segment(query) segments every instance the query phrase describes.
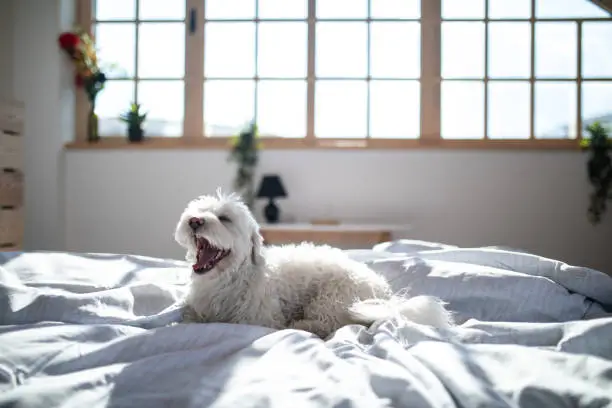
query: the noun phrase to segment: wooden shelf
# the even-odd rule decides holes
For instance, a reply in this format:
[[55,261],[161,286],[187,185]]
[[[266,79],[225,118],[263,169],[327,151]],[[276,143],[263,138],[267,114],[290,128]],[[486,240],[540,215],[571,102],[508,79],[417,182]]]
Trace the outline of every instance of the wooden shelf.
[[[326,139],[285,138],[272,137],[261,139],[261,149],[296,150],[310,149],[319,150],[399,150],[403,149],[464,150],[553,150],[557,151],[580,150],[579,140],[569,139],[549,139],[497,140],[492,139],[464,140],[422,138],[416,139]],[[139,143],[130,143],[123,137],[103,137],[97,142],[76,141],[65,144],[66,150],[130,150],[135,151],[160,150],[228,150],[231,146],[231,139],[224,137],[149,137]]]

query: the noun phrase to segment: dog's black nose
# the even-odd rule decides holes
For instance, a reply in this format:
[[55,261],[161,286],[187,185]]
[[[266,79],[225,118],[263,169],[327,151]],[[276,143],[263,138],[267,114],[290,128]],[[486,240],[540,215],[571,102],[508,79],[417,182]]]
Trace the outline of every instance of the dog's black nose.
[[192,230],[195,231],[200,227],[205,224],[205,223],[204,219],[195,217],[191,217],[189,221],[189,225]]

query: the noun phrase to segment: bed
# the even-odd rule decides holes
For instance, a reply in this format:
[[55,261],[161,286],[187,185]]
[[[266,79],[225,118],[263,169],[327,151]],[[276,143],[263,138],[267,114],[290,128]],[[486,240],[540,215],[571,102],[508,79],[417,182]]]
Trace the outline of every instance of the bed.
[[186,293],[190,270],[182,261],[130,255],[42,252],[0,252],[0,407],[228,407],[364,407],[452,408],[457,407],[612,407],[612,278],[603,272],[571,265],[511,248],[464,248],[419,241],[392,241],[367,250],[346,251],[352,256],[388,277],[395,289],[444,298],[460,326],[448,332],[394,320],[378,322],[371,327],[346,326],[324,341],[304,332],[231,324],[179,324],[181,297]]

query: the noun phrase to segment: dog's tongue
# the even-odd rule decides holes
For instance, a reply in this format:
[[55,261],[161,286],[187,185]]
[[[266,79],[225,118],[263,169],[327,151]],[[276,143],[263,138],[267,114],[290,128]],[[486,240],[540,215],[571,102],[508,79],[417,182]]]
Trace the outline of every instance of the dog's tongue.
[[206,269],[209,262],[216,256],[218,251],[211,246],[206,239],[202,238],[197,238],[197,258],[196,262],[193,266],[194,270]]
[[201,266],[205,265],[215,257],[218,251],[214,249],[210,248],[205,248],[201,249],[198,249],[197,256],[197,264]]

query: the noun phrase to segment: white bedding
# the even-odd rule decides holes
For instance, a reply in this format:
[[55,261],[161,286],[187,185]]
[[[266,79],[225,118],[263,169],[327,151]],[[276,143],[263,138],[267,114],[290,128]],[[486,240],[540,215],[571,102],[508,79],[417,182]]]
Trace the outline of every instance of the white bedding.
[[384,321],[372,328],[346,326],[325,342],[303,332],[228,324],[170,325],[179,319],[178,301],[185,293],[190,271],[184,262],[122,255],[50,253],[0,254],[0,406],[5,407],[232,407],[501,407],[612,407],[612,278],[602,273],[507,249],[485,248],[467,249],[416,242],[397,242],[368,251],[350,251],[350,255],[388,276],[398,290],[410,284],[410,293],[440,295],[454,312],[461,326],[449,333],[395,321]]

